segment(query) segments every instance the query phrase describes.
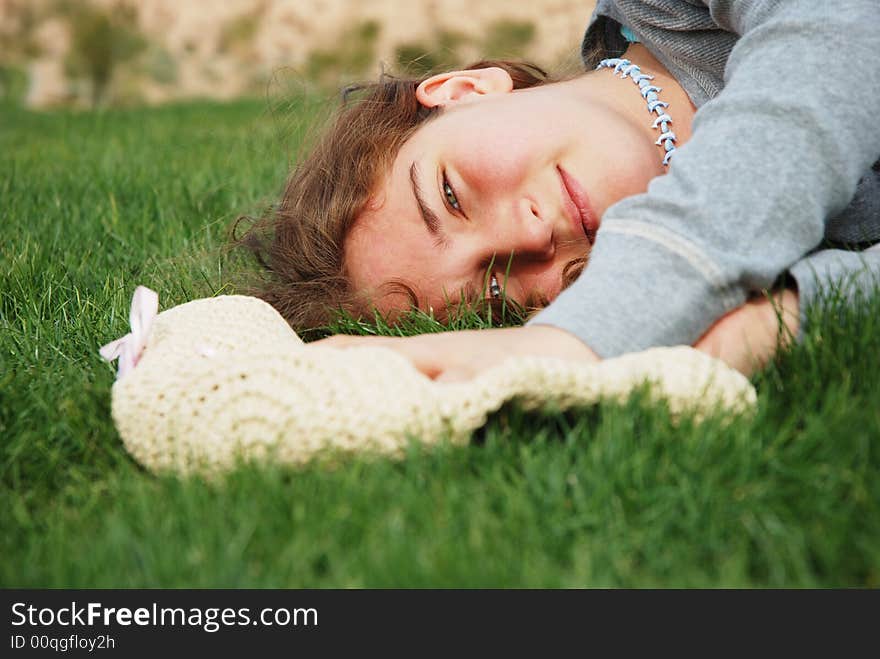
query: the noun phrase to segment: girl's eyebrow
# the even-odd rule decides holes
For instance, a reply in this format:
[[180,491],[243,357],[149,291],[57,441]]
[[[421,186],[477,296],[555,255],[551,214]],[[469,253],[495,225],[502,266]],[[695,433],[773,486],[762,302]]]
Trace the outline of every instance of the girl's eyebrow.
[[442,230],[438,216],[425,202],[422,192],[418,182],[418,168],[414,160],[409,169],[409,176],[413,193],[421,215],[422,219],[428,230],[435,238],[435,247],[442,249],[447,248],[450,243],[448,236]]

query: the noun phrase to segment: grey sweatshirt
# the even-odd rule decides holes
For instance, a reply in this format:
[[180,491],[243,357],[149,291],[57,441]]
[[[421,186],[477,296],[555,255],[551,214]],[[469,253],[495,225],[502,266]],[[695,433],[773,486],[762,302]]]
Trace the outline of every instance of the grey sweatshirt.
[[880,239],[880,0],[599,0],[584,38],[583,53],[586,65],[593,69],[598,58],[620,56],[627,44],[620,27],[627,27],[678,80],[697,108],[690,140],[678,148],[666,174],[652,180],[646,193],[625,198],[606,210],[587,266],[579,278],[527,324],[555,325],[576,335],[603,358],[660,345],[693,344],[717,318],[743,303],[749,294],[771,286],[786,272],[797,281],[802,315],[823,288],[845,284],[850,293],[880,283],[880,248],[864,249]]

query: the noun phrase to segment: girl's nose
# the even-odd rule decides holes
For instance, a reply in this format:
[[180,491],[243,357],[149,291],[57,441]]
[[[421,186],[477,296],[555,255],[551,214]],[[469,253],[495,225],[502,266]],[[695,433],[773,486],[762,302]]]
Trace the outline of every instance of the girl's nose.
[[553,239],[553,224],[544,217],[538,204],[529,198],[522,198],[513,203],[510,212],[499,215],[494,222],[486,222],[487,227],[485,249],[496,254],[496,260],[501,257],[507,258],[513,255],[514,261],[540,261],[553,259],[555,252],[555,243]]

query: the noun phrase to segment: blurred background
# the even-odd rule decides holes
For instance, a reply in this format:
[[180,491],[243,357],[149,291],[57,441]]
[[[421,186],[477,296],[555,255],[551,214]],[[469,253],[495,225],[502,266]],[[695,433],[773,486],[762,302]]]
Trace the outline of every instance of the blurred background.
[[326,92],[352,81],[376,78],[380,71],[417,75],[461,66],[481,57],[522,57],[560,74],[580,68],[579,43],[595,3],[591,0],[479,0],[138,0],[0,0],[0,95],[4,102],[35,108],[59,106],[92,107],[156,104],[183,98],[228,99],[265,94],[275,84],[296,84]]

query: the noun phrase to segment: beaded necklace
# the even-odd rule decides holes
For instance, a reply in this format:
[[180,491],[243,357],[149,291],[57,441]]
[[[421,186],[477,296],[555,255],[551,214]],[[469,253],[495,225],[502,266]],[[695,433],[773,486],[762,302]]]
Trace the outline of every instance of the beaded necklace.
[[670,104],[659,100],[658,93],[663,89],[648,83],[655,77],[641,73],[639,66],[631,63],[628,59],[613,58],[602,60],[595,69],[613,68],[615,73],[620,73],[622,79],[629,77],[638,85],[642,96],[646,100],[648,112],[658,114],[651,127],[656,128],[660,127],[661,133],[655,144],[664,147],[665,153],[662,163],[666,167],[676,149],[675,144],[676,137],[669,127],[672,122],[672,118],[665,110]]

